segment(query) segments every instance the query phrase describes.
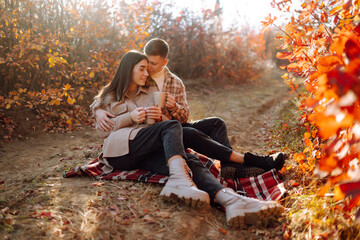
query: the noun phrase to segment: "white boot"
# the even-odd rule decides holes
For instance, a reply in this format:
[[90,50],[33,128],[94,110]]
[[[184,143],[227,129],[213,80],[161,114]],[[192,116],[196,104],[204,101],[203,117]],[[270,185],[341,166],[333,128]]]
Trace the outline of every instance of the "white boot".
[[225,188],[217,192],[214,201],[218,203],[224,207],[226,211],[226,218],[228,226],[238,228],[244,228],[248,224],[253,224],[253,225],[266,223],[273,218],[277,218],[283,213],[284,209],[281,205],[274,201],[263,201],[256,199],[245,197],[235,193],[231,188]]
[[174,159],[169,162],[169,168],[170,176],[167,182],[159,195],[172,199],[177,199],[184,200],[187,205],[201,208],[204,207],[208,207],[210,203],[210,199],[208,193],[205,192],[198,189],[190,177],[187,170],[188,166],[186,164],[185,160],[181,158],[177,158],[179,159]]

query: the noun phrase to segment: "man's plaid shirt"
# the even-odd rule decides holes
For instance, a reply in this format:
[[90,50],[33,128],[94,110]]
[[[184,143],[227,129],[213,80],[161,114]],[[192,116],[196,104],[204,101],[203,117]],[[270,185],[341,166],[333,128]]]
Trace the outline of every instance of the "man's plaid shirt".
[[[189,109],[188,104],[186,98],[186,94],[185,87],[181,79],[172,73],[171,73],[167,67],[165,67],[164,72],[165,78],[162,91],[159,88],[159,91],[166,92],[170,93],[175,99],[176,103],[176,105],[172,111],[165,111],[164,115],[165,115],[170,119],[174,119],[178,120],[182,124],[187,122],[189,115]],[[154,86],[158,87],[155,81],[151,79],[149,79],[146,85],[149,86]]]

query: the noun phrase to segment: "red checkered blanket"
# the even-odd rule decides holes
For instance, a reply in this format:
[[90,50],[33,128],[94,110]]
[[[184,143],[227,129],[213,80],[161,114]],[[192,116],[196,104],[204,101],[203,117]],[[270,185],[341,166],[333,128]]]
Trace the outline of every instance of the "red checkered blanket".
[[[234,189],[238,193],[245,196],[256,198],[262,200],[279,200],[286,192],[284,185],[280,177],[279,172],[274,169],[271,170],[255,177],[232,179],[223,178],[220,176],[219,161],[209,158],[190,149],[186,151],[196,155],[210,171],[220,182],[224,186]],[[97,180],[133,180],[143,182],[158,183],[162,184],[166,183],[168,176],[157,174],[149,171],[138,169],[130,171],[121,171],[117,170],[105,175],[102,169],[103,165],[97,158],[84,165],[76,167],[72,169],[64,174],[66,178],[84,175]]]

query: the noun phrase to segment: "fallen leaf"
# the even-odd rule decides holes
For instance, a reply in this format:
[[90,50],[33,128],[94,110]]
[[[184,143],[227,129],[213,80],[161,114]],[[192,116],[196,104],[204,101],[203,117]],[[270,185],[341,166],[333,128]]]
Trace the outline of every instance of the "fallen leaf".
[[93,185],[91,186],[95,186],[99,187],[104,185],[106,183],[104,182],[96,182],[91,184]]
[[143,217],[143,218],[145,222],[151,223],[155,223],[154,218],[152,217],[148,214]]
[[51,213],[52,212],[41,212],[40,216],[50,218],[52,218]]
[[219,231],[224,234],[228,234],[228,233],[225,229],[219,228]]
[[156,215],[163,218],[168,218],[170,216],[170,212],[169,212],[159,211],[161,212],[156,212]]

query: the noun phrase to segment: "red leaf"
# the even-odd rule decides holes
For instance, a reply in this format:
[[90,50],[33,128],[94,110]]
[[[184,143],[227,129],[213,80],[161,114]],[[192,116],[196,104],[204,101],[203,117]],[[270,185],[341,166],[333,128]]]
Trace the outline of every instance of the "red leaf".
[[349,39],[345,44],[345,52],[348,58],[351,60],[355,59],[360,57],[360,47],[351,39]]
[[41,212],[41,214],[40,215],[44,217],[51,218],[52,216],[51,217],[51,212]]
[[321,15],[320,20],[322,23],[326,23],[328,19],[327,13],[326,12],[322,12]]

